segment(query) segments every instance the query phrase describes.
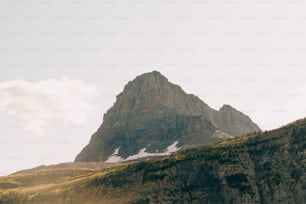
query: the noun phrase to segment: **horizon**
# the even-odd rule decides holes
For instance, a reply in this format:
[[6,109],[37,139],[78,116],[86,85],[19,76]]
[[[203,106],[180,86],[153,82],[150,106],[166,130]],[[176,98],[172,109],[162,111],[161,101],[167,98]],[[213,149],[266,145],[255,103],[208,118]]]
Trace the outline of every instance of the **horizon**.
[[62,1],[38,2],[33,1],[21,2],[0,1],[0,36],[0,118],[3,135],[0,139],[0,161],[3,165],[0,169],[0,175],[5,175],[21,170],[38,166],[73,161],[75,157],[89,141],[92,135],[102,123],[103,115],[111,107],[126,84],[137,76],[155,69],[167,77],[170,82],[179,85],[186,93],[195,95],[212,108],[218,110],[226,103],[250,117],[263,131],[277,128],[306,116],[306,95],[304,91],[306,87],[305,53],[306,49],[305,4],[273,1],[268,4],[249,2],[230,3],[226,2],[164,2],[154,1],[126,2],[116,1],[110,2]]

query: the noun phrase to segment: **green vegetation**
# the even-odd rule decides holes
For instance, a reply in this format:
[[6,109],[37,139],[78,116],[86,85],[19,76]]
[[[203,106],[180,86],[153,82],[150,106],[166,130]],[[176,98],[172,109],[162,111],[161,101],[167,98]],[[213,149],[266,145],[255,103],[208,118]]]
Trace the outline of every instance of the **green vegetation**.
[[168,203],[176,202],[215,203],[261,203],[277,203],[281,202],[292,203],[297,203],[305,198],[306,193],[305,186],[306,181],[305,176],[305,151],[306,123],[304,119],[283,128],[263,133],[254,133],[241,137],[213,144],[186,149],[169,156],[154,158],[132,163],[126,163],[119,166],[101,169],[83,168],[71,168],[39,169],[22,172],[5,177],[0,177],[0,203],[37,203],[41,204],[58,203]]

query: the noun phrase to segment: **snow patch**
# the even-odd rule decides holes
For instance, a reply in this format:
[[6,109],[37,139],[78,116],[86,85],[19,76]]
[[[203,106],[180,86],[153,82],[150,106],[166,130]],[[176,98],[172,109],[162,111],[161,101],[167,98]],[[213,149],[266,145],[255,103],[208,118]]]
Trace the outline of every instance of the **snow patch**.
[[178,143],[178,141],[175,141],[173,144],[167,147],[167,151],[168,153],[172,153],[178,151],[180,149],[182,149],[177,147]]
[[163,156],[170,155],[175,152],[181,149],[181,147],[177,147],[178,143],[178,141],[175,141],[174,143],[168,146],[165,152],[161,153],[150,153],[146,152],[146,148],[142,148],[137,154],[133,155],[130,156],[125,159],[118,155],[120,147],[116,149],[115,149],[114,153],[104,162],[113,163],[128,161],[134,160],[146,157],[157,156]]
[[122,157],[118,156],[120,148],[120,147],[116,149],[115,149],[114,153],[104,162],[111,163],[116,163],[124,161],[124,159]]
[[146,148],[144,148],[140,150],[138,154],[132,155],[126,158],[125,161],[128,161],[137,159],[146,157],[156,155],[154,154],[159,154],[157,153],[148,153],[146,152]]

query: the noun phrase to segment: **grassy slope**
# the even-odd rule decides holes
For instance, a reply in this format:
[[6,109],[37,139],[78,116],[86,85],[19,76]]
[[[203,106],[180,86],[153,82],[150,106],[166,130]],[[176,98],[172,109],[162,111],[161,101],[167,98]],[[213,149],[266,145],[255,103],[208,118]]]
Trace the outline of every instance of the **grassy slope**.
[[61,169],[42,169],[37,171],[23,172],[5,177],[0,177],[0,203],[129,203],[141,203],[156,202],[167,203],[185,201],[196,203],[245,203],[249,202],[256,203],[273,203],[277,202],[284,203],[304,203],[306,197],[305,166],[305,153],[306,120],[303,119],[276,130],[263,133],[257,133],[219,143],[188,149],[167,157],[155,158],[140,162],[106,169],[71,168]]

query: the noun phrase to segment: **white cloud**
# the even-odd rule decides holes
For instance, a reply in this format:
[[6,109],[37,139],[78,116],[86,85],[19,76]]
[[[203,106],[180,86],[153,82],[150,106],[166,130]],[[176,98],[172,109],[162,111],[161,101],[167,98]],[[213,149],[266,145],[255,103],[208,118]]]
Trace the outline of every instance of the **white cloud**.
[[5,112],[22,120],[24,127],[32,131],[36,135],[43,135],[49,126],[48,120],[53,119],[62,119],[69,124],[76,125],[81,125],[85,123],[88,116],[92,115],[97,108],[90,102],[98,93],[95,87],[87,84],[80,80],[73,80],[66,77],[58,79],[51,79],[35,82],[31,82],[23,80],[8,81],[0,83],[0,111]]

